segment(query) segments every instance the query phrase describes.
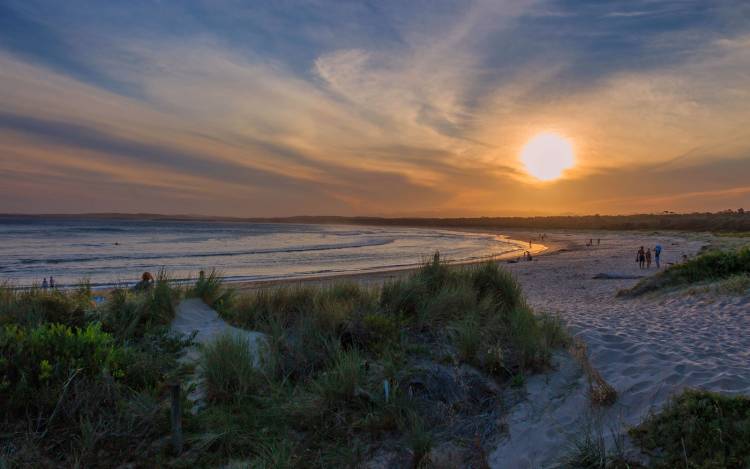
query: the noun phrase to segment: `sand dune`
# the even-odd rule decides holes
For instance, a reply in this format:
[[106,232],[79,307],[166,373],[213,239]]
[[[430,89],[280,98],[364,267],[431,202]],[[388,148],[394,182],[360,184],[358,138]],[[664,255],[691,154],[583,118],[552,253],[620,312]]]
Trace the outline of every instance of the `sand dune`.
[[[594,419],[599,420],[607,435],[612,427],[620,429],[639,423],[649,411],[658,409],[673,394],[686,387],[696,387],[718,392],[750,394],[750,301],[750,296],[720,297],[706,294],[689,296],[681,294],[632,299],[615,298],[616,291],[636,284],[634,279],[594,279],[598,273],[613,273],[624,277],[655,273],[640,270],[635,262],[635,251],[639,245],[653,246],[658,243],[665,247],[664,262],[677,262],[684,254],[693,255],[704,243],[671,236],[625,234],[602,239],[602,246],[569,251],[539,258],[533,262],[508,265],[522,284],[530,302],[537,310],[558,314],[566,321],[574,335],[587,343],[591,363],[618,392],[617,404],[592,417],[589,404],[572,392],[557,397],[541,416],[535,418],[520,407],[514,409],[509,418],[519,420],[510,425],[510,438],[491,455],[494,467],[552,467],[557,459],[569,448],[572,440]],[[553,389],[541,391],[529,388],[529,401],[549,399],[562,386],[572,389],[584,382],[584,377],[572,381],[566,364],[550,376],[532,379],[543,380]],[[588,234],[566,236],[584,242]]]

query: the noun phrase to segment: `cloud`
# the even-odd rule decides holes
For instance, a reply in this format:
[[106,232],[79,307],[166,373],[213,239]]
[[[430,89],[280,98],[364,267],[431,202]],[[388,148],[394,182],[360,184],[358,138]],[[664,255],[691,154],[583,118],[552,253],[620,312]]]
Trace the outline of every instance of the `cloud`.
[[[680,192],[721,194],[721,202],[734,203],[747,196],[740,181],[719,177],[750,151],[750,138],[743,126],[750,116],[750,92],[746,86],[750,65],[750,32],[735,24],[727,32],[707,27],[705,19],[727,15],[691,2],[619,2],[511,1],[353,3],[336,7],[323,0],[301,2],[296,8],[268,5],[251,8],[237,2],[169,4],[134,3],[132,11],[109,5],[92,8],[101,22],[86,22],[82,3],[46,12],[43,4],[30,1],[6,6],[21,21],[15,31],[0,31],[0,210],[44,211],[48,205],[72,211],[92,205],[81,185],[97,188],[99,206],[146,212],[152,203],[167,211],[254,215],[317,213],[370,214],[549,212],[647,208],[668,197],[700,205],[700,197],[679,198]],[[550,129],[572,139],[579,164],[563,181],[542,185],[531,182],[517,161],[518,150],[531,135]],[[38,31],[41,38],[63,37],[60,47],[48,50],[30,41]],[[700,177],[713,163],[717,184]],[[17,191],[45,195],[24,200]],[[677,181],[656,184],[665,174]]]

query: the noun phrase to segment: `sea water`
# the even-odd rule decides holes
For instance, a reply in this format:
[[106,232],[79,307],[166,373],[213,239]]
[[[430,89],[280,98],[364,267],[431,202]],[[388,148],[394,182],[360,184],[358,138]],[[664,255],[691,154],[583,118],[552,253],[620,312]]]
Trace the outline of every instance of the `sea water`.
[[400,268],[418,265],[438,250],[443,258],[457,263],[509,254],[523,248],[520,244],[497,234],[421,228],[271,223],[103,219],[71,219],[0,216],[0,281],[22,286],[38,284],[46,277],[53,276],[59,285],[68,285],[87,280],[94,286],[108,286],[121,283],[133,284],[144,271],[156,272],[164,268],[174,280],[195,278],[200,270],[216,269],[228,281],[266,280],[365,272]]

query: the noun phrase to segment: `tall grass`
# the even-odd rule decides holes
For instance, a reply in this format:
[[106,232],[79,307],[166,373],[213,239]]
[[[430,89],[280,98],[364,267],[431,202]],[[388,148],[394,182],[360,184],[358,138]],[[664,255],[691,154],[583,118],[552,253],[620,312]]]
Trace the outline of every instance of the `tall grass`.
[[0,324],[16,323],[31,326],[51,322],[63,324],[73,327],[83,326],[87,320],[87,314],[94,310],[93,298],[90,288],[83,287],[72,291],[34,288],[28,289],[15,289],[11,284],[2,284],[0,288]]
[[201,270],[201,274],[193,286],[187,290],[186,295],[190,297],[198,297],[208,305],[218,310],[224,310],[229,308],[234,298],[234,291],[224,287],[221,275],[217,270],[213,269],[206,276]]
[[202,357],[202,368],[209,398],[218,401],[228,401],[234,399],[242,399],[260,390],[264,379],[260,371],[254,367],[254,356],[258,352],[246,337],[238,334],[229,333],[219,337],[213,342],[204,347]]
[[102,322],[106,330],[113,332],[121,341],[142,336],[148,331],[156,327],[168,325],[174,317],[176,303],[180,296],[180,292],[172,287],[168,276],[163,269],[158,274],[153,286],[144,290],[136,291],[125,288],[118,288],[113,290],[102,314]]

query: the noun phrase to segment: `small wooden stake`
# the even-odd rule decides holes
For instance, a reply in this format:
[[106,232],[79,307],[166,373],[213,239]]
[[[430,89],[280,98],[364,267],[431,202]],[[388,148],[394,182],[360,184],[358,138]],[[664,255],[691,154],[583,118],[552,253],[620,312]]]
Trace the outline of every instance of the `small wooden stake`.
[[171,385],[171,418],[172,438],[172,442],[175,453],[179,456],[182,452],[183,446],[183,441],[181,412],[180,383],[178,382]]

